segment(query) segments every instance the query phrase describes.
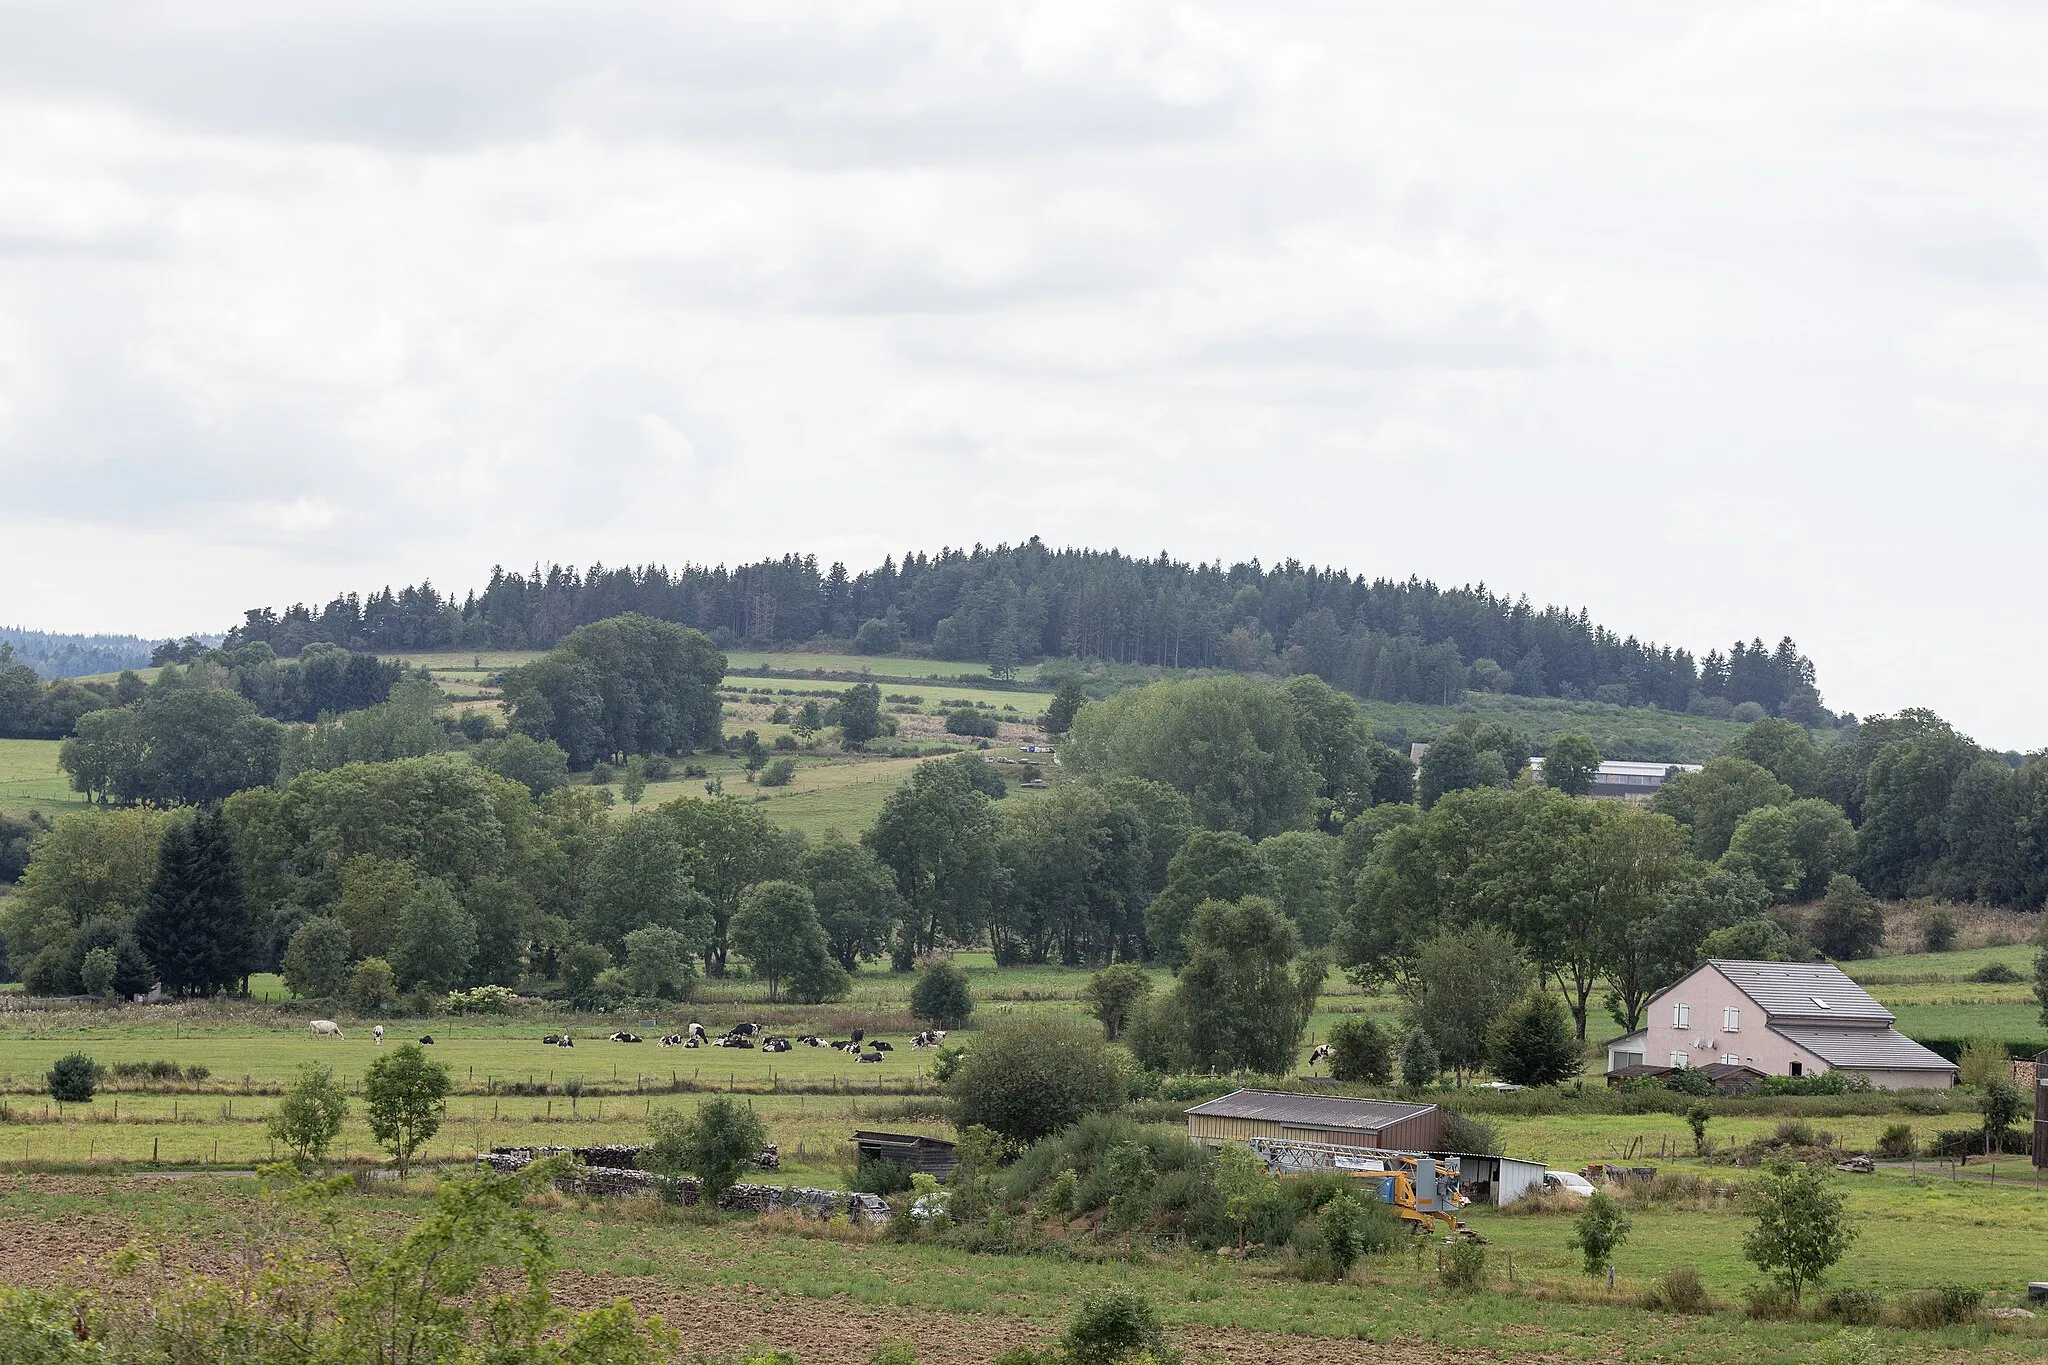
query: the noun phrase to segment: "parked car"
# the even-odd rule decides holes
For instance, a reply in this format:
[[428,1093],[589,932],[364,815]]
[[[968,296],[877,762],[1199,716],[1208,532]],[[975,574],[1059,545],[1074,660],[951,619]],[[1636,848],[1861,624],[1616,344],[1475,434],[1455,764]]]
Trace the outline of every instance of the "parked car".
[[1597,1192],[1591,1182],[1576,1173],[1559,1170],[1547,1170],[1544,1174],[1545,1185],[1585,1198],[1590,1197]]

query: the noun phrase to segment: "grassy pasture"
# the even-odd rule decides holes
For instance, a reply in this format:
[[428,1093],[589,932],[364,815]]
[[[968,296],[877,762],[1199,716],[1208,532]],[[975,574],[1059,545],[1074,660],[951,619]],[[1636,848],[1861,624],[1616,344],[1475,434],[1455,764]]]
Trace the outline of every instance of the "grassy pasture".
[[57,763],[61,740],[0,739],[0,809],[18,815],[36,809],[53,816],[67,810],[86,808],[88,803],[83,795],[70,789],[67,777]]

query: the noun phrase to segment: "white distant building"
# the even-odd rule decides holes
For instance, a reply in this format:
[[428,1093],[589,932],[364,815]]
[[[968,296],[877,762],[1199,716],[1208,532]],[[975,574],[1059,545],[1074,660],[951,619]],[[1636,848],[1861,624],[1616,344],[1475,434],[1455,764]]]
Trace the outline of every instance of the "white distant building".
[[[1701,765],[1620,761],[1603,761],[1599,766],[1590,795],[1597,798],[1646,801],[1655,795],[1670,775],[1701,771]],[[1538,756],[1528,760],[1532,780],[1541,780],[1544,759]]]

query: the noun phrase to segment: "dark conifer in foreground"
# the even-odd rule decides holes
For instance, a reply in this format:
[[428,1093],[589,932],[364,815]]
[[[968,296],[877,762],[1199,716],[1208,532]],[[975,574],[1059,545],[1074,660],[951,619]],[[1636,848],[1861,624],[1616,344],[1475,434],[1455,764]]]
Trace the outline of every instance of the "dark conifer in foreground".
[[135,925],[135,938],[156,969],[162,990],[171,995],[211,995],[243,981],[248,973],[252,934],[248,901],[234,860],[230,831],[218,807],[167,830],[146,904]]

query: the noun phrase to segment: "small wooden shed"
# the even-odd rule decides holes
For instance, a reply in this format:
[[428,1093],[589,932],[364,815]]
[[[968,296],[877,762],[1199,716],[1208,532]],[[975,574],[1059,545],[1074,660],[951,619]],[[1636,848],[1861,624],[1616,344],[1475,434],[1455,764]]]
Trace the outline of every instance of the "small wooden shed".
[[958,1164],[955,1142],[922,1135],[856,1131],[853,1136],[861,1158],[885,1160],[906,1168],[914,1173],[925,1173],[943,1182]]
[[1206,1145],[1263,1137],[1355,1147],[1416,1152],[1431,1152],[1441,1146],[1442,1116],[1437,1106],[1388,1101],[1255,1090],[1240,1090],[1187,1110],[1189,1140]]

